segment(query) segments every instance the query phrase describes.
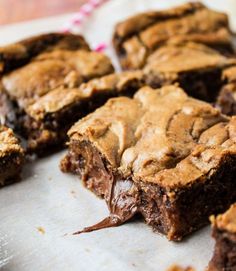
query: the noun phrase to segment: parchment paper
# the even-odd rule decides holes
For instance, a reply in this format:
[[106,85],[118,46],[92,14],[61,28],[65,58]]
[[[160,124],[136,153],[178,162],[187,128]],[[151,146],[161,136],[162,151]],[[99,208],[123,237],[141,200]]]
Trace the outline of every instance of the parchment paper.
[[[116,228],[112,228],[77,236],[65,235],[97,222],[107,214],[107,209],[105,203],[83,187],[77,177],[60,172],[58,165],[65,152],[63,151],[46,158],[27,164],[24,169],[23,180],[19,183],[7,187],[0,190],[0,269],[4,271],[48,271],[52,270],[85,271],[122,271],[127,270],[164,271],[169,265],[176,263],[184,266],[192,265],[199,271],[204,270],[213,252],[214,241],[210,236],[210,226],[206,227],[190,236],[180,243],[168,242],[165,237],[153,233],[151,229],[141,221],[132,222]],[[94,46],[100,42],[110,42],[113,27],[116,22],[136,12],[154,8],[165,8],[182,3],[185,1],[167,0],[111,0],[101,7],[88,19],[83,24],[81,30],[92,45]],[[0,28],[0,45],[5,44],[30,35],[59,29],[72,16],[70,14],[61,16],[14,25]],[[211,7],[220,10],[230,13],[232,26],[236,27],[236,0],[209,0],[205,2]],[[114,63],[117,63],[111,49],[106,51],[112,58]]]

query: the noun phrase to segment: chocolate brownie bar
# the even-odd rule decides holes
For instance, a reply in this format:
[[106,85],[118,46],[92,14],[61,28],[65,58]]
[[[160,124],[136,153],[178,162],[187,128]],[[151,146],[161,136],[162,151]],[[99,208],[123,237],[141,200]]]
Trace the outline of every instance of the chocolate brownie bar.
[[186,235],[208,223],[208,216],[225,210],[236,198],[236,185],[234,178],[236,171],[236,118],[228,118],[210,105],[206,103],[187,96],[182,89],[173,85],[154,90],[149,87],[143,87],[135,94],[134,98],[122,97],[110,99],[105,105],[76,123],[68,132],[69,139],[69,152],[61,162],[61,169],[65,172],[73,172],[81,177],[86,187],[90,189],[97,195],[105,198],[110,211],[110,216],[96,225],[83,230],[83,232],[119,225],[129,220],[137,214],[141,214],[147,224],[151,225],[153,229],[167,236],[171,240],[180,240]]
[[205,44],[228,55],[234,54],[233,37],[229,28],[228,18],[226,14],[214,11],[209,9],[201,3],[195,2],[184,4],[178,7],[162,11],[154,11],[138,14],[120,23],[116,26],[113,38],[113,43],[123,69],[132,69],[141,68],[145,63],[147,57],[154,52],[157,48],[162,46],[171,39],[178,41],[193,41]]
[[223,76],[222,80],[225,82],[218,96],[216,104],[221,110],[224,114],[231,115],[236,115],[236,66],[234,66],[229,68],[224,71],[222,76]]
[[146,79],[146,83],[154,88],[175,83],[178,83],[190,96],[210,102],[215,102],[216,98],[225,82],[222,78],[224,69],[236,64],[236,59],[226,57],[214,50],[204,45],[190,42],[188,43],[175,43],[171,42],[164,47],[156,50],[152,55],[148,57],[146,66],[144,68],[144,72]]
[[29,38],[9,45],[0,47],[0,74],[8,72],[27,63],[34,57],[39,54],[43,52],[50,51],[57,49],[79,50],[77,49],[89,50],[89,46],[81,35],[77,35],[60,33],[48,33]]
[[12,130],[4,126],[0,125],[0,187],[11,183],[19,179],[21,170],[23,165],[24,158],[24,154],[23,150],[19,144],[19,142],[15,136],[14,135]]
[[[20,92],[20,96],[16,99],[20,107],[21,111],[17,113],[17,116],[13,117],[16,130],[20,131],[28,139],[28,151],[37,151],[38,154],[43,153],[48,146],[63,143],[66,138],[66,132],[75,121],[89,113],[107,101],[111,97],[122,95],[132,96],[136,90],[140,88],[144,83],[142,73],[141,71],[133,71],[116,74],[112,74],[91,80],[76,87],[57,87],[40,97],[33,97],[34,102],[30,102],[31,96],[25,97]],[[9,119],[12,118],[11,106],[8,106]],[[100,56],[93,53],[93,58]],[[14,92],[14,96],[18,93]],[[5,100],[2,104],[6,104]],[[22,107],[24,111],[22,112]]]
[[[65,130],[71,126],[73,121],[77,120],[80,115],[83,115],[96,106],[95,103],[99,105],[101,101],[93,101],[91,96],[91,102],[87,96],[87,104],[78,102],[74,106],[62,107],[61,111],[59,110],[61,103],[66,102],[64,99],[64,92],[69,94],[83,83],[95,78],[111,73],[114,69],[108,57],[101,53],[93,52],[89,51],[86,46],[76,48],[78,37],[74,35],[67,35],[64,37],[71,37],[61,41],[49,50],[45,50],[32,59],[29,63],[2,76],[0,86],[0,113],[5,118],[6,124],[12,127],[16,131],[28,140],[28,150],[33,152],[36,151],[42,152],[50,146],[56,146],[65,140]],[[50,108],[45,108],[43,119],[39,117],[35,111],[33,117],[31,114],[32,108],[39,108],[41,104],[41,100],[46,101],[55,107],[58,102],[58,97],[60,97],[60,102],[58,105],[58,110],[51,113]],[[100,98],[93,95],[94,100]]]
[[236,271],[236,204],[234,204],[223,214],[219,215],[216,217],[212,216],[211,219],[213,230],[213,236],[216,241],[215,249],[213,257],[209,264],[208,271]]

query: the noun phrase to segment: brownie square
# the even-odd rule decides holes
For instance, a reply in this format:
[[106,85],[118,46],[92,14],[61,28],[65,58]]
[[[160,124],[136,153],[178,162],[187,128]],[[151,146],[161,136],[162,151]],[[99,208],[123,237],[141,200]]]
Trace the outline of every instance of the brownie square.
[[192,41],[205,44],[227,55],[231,55],[235,53],[233,42],[233,36],[229,27],[228,18],[226,14],[209,9],[201,3],[197,2],[187,3],[180,6],[162,11],[152,11],[136,15],[122,22],[117,24],[114,32],[113,41],[114,46],[123,69],[135,69],[143,67],[146,61],[146,58],[158,48],[164,45],[168,40],[181,41]]
[[20,145],[18,140],[14,135],[12,130],[4,126],[0,125],[0,187],[11,183],[20,179],[20,173],[23,165],[24,159],[24,154],[23,150]]
[[152,55],[147,58],[147,62],[144,68],[145,79],[147,84],[155,88],[171,84],[178,83],[189,95],[202,100],[210,102],[215,102],[218,95],[222,87],[226,83],[223,74],[223,70],[236,64],[236,60],[233,58],[229,58],[224,56],[218,52],[204,45],[190,42],[186,43],[177,43],[169,42],[166,46],[156,50]]
[[223,113],[232,116],[232,115],[236,115],[236,65],[225,70],[222,75],[222,79],[224,82],[224,84],[217,98],[216,104],[220,109]]
[[216,241],[214,253],[212,260],[210,262],[207,270],[212,271],[224,271],[222,270],[232,271],[236,270],[236,204],[234,204],[223,214],[219,215],[216,217],[212,216],[211,219],[213,230],[213,236]]
[[180,240],[186,235],[208,223],[208,216],[225,210],[236,198],[236,184],[234,180],[236,171],[236,118],[229,118],[223,115],[209,104],[192,98],[186,95],[182,89],[173,85],[154,90],[149,87],[144,87],[135,94],[134,98],[122,97],[110,99],[106,104],[78,122],[69,131],[69,152],[61,162],[61,169],[65,172],[73,172],[81,177],[86,187],[105,199],[110,211],[110,216],[96,225],[85,229],[84,231],[89,231],[121,224],[129,220],[137,214],[141,214],[146,222],[156,231],[166,235],[169,240]]
[[[60,40],[53,46],[46,49],[30,60],[30,62],[21,67],[3,75],[1,79],[0,94],[0,114],[5,118],[5,123],[13,128],[27,140],[27,148],[29,152],[33,152],[42,153],[50,147],[56,147],[65,141],[66,131],[80,115],[84,115],[92,109],[82,102],[80,107],[77,98],[77,105],[70,108],[70,104],[66,107],[60,107],[63,102],[66,103],[64,99],[64,94],[70,93],[77,88],[83,83],[95,78],[100,77],[113,72],[113,67],[108,57],[101,53],[91,52],[83,41],[79,47],[78,40],[81,41],[81,36],[71,35],[67,34],[64,39]],[[41,112],[31,115],[31,108],[39,108],[41,104],[41,100],[47,100],[50,106],[58,104],[58,111],[51,112],[51,108],[45,108],[43,118]],[[35,40],[39,42],[40,36]],[[41,43],[46,42],[42,38]],[[93,103],[92,95],[90,103]],[[14,53],[12,48],[11,53]]]

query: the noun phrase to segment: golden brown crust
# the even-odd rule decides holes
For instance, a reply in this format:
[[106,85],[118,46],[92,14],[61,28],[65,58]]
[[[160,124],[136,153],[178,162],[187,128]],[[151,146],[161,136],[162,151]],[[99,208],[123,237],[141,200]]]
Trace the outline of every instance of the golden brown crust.
[[74,125],[68,133],[70,140],[88,140],[101,152],[112,167],[119,169],[125,177],[132,175],[133,180],[154,183],[166,187],[186,186],[198,181],[203,181],[217,169],[226,157],[236,155],[236,118],[230,119],[223,115],[219,111],[208,104],[189,97],[179,88],[175,86],[167,86],[160,89],[154,90],[148,87],[141,88],[135,95],[133,99],[123,97],[111,99],[103,106]]
[[43,52],[50,51],[57,49],[72,50],[79,50],[81,49],[89,51],[89,47],[87,43],[82,36],[68,33],[48,33],[44,34],[25,39],[15,43],[0,47],[0,73],[4,73],[12,70],[20,66],[24,65],[34,57],[39,54]]
[[121,95],[126,94],[125,91],[130,91],[131,95],[132,88],[137,89],[142,86],[143,82],[143,75],[141,71],[136,71],[132,72],[115,73],[99,78],[91,80],[89,82],[81,84],[78,88],[70,88],[70,89],[62,87],[56,88],[47,94],[40,98],[33,104],[26,108],[26,113],[36,120],[40,120],[44,118],[46,114],[51,114],[59,111],[76,103],[82,102],[98,95],[103,95],[109,97]]
[[113,71],[113,68],[109,58],[102,54],[83,50],[74,51],[62,50],[54,50],[54,51],[42,54],[35,59],[30,63],[14,71],[7,75],[3,76],[2,81],[2,86],[12,100],[16,100],[20,107],[27,108],[27,106],[37,101],[38,98],[59,87],[71,88],[78,87],[83,82],[95,77],[98,77],[109,73]]
[[176,77],[178,77],[178,74],[181,73],[193,71],[200,71],[209,69],[220,68],[222,69],[229,66],[236,64],[236,60],[228,58],[220,54],[216,51],[206,46],[195,43],[189,42],[187,43],[181,44],[169,43],[168,45],[157,50],[147,59],[147,63],[144,70],[147,74],[152,73],[156,73],[171,74]]

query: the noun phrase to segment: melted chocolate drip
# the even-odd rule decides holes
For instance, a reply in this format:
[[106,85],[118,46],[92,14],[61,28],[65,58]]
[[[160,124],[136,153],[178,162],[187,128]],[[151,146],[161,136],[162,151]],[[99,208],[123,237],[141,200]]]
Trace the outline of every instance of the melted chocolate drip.
[[118,226],[131,219],[138,211],[139,196],[138,191],[135,185],[131,179],[126,179],[124,180],[118,176],[114,176],[111,182],[111,186],[108,194],[105,198],[110,211],[110,215],[98,223],[94,225],[87,227],[80,231],[76,232],[72,234],[79,234],[89,232],[106,228]]

